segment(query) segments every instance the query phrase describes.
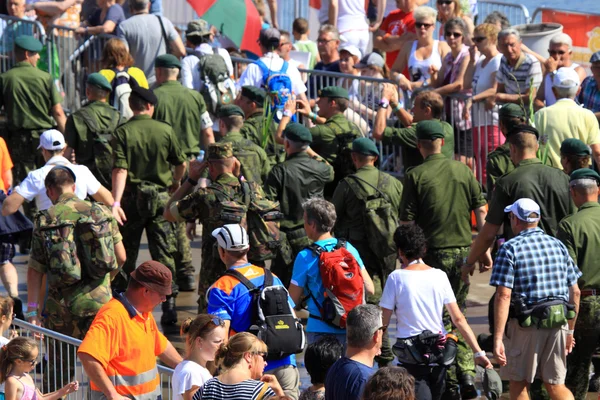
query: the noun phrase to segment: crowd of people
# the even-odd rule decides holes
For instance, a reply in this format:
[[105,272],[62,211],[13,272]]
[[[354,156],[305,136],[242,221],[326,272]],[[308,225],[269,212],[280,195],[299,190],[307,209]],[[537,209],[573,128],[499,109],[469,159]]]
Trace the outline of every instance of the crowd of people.
[[[60,88],[69,77],[68,67],[57,77],[43,70],[43,44],[18,21],[49,16],[51,21],[82,2],[11,2],[7,14],[21,19],[1,20],[0,33],[10,69],[0,73],[0,105],[6,118],[0,141],[0,182],[2,210],[0,221],[0,276],[9,297],[0,301],[0,326],[5,331],[14,314],[32,323],[83,340],[77,354],[90,380],[90,399],[159,399],[162,392],[156,359],[175,369],[171,388],[175,399],[477,399],[476,365],[483,368],[485,396],[498,399],[503,388],[490,360],[498,363],[511,398],[585,399],[598,335],[596,253],[600,247],[599,175],[591,165],[600,163],[600,51],[590,57],[592,76],[572,60],[572,39],[564,33],[551,37],[547,59],[524,46],[518,33],[500,13],[492,13],[479,25],[458,0],[438,0],[434,10],[421,0],[397,0],[389,14],[380,9],[371,25],[367,22],[363,0],[326,1],[316,42],[310,40],[307,20],[296,18],[291,34],[266,21],[257,40],[262,54],[244,64],[231,61],[240,55],[208,21],[190,21],[184,39],[162,12],[160,0],[100,1],[85,19],[76,12],[76,36],[115,34],[102,48],[102,68],[87,75],[81,95],[83,106],[65,113]],[[29,375],[41,351],[32,340],[18,338],[5,343],[0,351],[0,379],[7,399],[59,398],[79,389],[78,382],[69,382],[76,361],[61,346],[45,349],[53,362],[44,374],[43,396]],[[491,271],[490,335],[475,336],[465,317],[469,282],[477,263],[481,272]],[[180,324],[185,346],[183,357],[159,330],[178,325],[178,292],[198,290],[198,315]],[[382,172],[383,156],[377,142],[401,149],[402,177]],[[12,262],[17,249],[28,256],[26,307],[19,300],[17,271]],[[312,386],[301,389],[296,354],[303,353]],[[152,261],[136,265],[144,231]],[[201,226],[201,260],[193,260],[190,244]],[[290,56],[292,48],[309,54],[308,65],[301,65]],[[158,325],[151,313],[160,303],[162,312]],[[295,312],[305,309],[309,315],[303,322]],[[272,19],[277,2],[269,1]],[[374,49],[367,48],[372,33]]]

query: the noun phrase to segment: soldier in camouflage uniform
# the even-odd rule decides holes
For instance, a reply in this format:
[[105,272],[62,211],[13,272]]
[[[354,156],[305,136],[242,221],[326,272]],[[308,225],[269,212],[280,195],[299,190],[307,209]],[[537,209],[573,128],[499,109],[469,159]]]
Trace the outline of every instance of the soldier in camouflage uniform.
[[[37,325],[43,321],[45,327],[71,337],[83,339],[98,310],[111,299],[110,281],[125,260],[125,251],[116,220],[112,216],[111,210],[100,203],[93,203],[79,199],[74,193],[75,183],[75,174],[67,166],[56,166],[46,176],[45,183],[49,197],[54,205],[36,216],[27,280],[28,294],[28,321]],[[67,346],[55,348],[51,345],[48,349],[51,362],[49,373],[45,375],[45,384],[51,383],[44,391],[52,391],[69,382],[69,375],[55,376],[54,365],[67,364]],[[68,235],[61,239],[59,235],[65,235],[64,224],[73,224],[78,227],[78,222],[83,220],[99,223],[104,234],[101,238],[90,234]],[[64,247],[58,251],[53,243],[63,243],[68,248],[74,244],[73,252],[79,257],[91,257],[87,259],[79,258],[79,279],[73,279],[68,285],[65,276],[74,272],[66,269]],[[40,318],[42,307],[36,305],[44,299],[40,297],[43,277],[47,273],[48,295],[43,311],[44,319]],[[75,356],[70,354],[70,370],[74,367]],[[62,226],[62,231],[52,230],[51,226]]]
[[[226,269],[219,256],[215,245],[217,240],[210,233],[215,229],[229,222],[222,220],[218,211],[225,196],[241,201],[243,195],[239,177],[241,165],[234,157],[232,144],[228,142],[220,142],[209,145],[208,149],[207,160],[203,162],[195,161],[190,162],[188,178],[183,184],[172,196],[165,207],[164,218],[173,222],[195,222],[199,220],[203,227],[202,232],[202,257],[198,289],[198,313],[206,312],[206,290],[223,274]],[[212,183],[207,187],[194,191],[198,180],[207,168]],[[249,182],[251,188],[256,195],[263,196],[262,189],[253,182]]]
[[[471,223],[471,210],[476,212],[478,228],[483,225],[486,214],[486,202],[479,184],[470,169],[463,163],[449,159],[441,153],[444,136],[443,126],[437,121],[420,121],[416,128],[419,149],[424,159],[422,164],[410,170],[405,177],[400,216],[401,223],[415,222],[422,228],[428,243],[427,255],[424,259],[425,263],[446,272],[456,297],[458,306],[465,312],[468,287],[461,281],[461,266],[468,254],[472,240]],[[451,399],[468,399],[477,398],[477,392],[474,385],[475,377],[473,353],[457,330],[459,340],[456,366],[449,368],[447,381],[446,396]],[[444,320],[448,331],[452,330],[451,319],[445,311]],[[460,379],[460,395],[458,385]]]
[[[271,167],[285,160],[285,151],[282,145],[278,144],[275,140],[275,136],[277,131],[277,124],[272,120],[269,122],[265,116],[265,111],[263,107],[265,102],[266,94],[263,89],[253,86],[243,86],[241,91],[235,101],[235,104],[239,106],[244,112],[245,116],[245,120],[240,132],[245,138],[251,140],[256,144],[265,150]],[[268,129],[265,130],[265,124],[269,123]],[[266,134],[266,140],[264,141]]]
[[[127,277],[135,268],[142,235],[145,229],[147,234],[149,250],[153,260],[161,263],[170,269],[173,277],[172,295],[162,305],[161,324],[166,325],[176,324],[177,314],[175,308],[175,299],[178,293],[174,256],[177,248],[175,241],[174,224],[163,219],[163,211],[169,197],[168,191],[174,191],[179,187],[186,168],[186,159],[180,148],[178,140],[171,126],[166,123],[151,119],[157,99],[151,90],[135,87],[132,91],[129,101],[134,116],[115,131],[112,144],[114,160],[113,167],[113,192],[115,200],[113,208],[122,204],[127,220],[121,228],[124,244],[127,251],[127,261],[123,268]],[[115,286],[124,291],[127,283],[125,279],[117,278]],[[174,165],[174,173],[170,172]]]
[[[567,359],[567,373],[565,385],[573,392],[576,400],[584,400],[588,391],[590,363],[600,337],[600,271],[598,265],[600,258],[600,205],[598,201],[598,185],[600,185],[600,176],[594,170],[583,168],[572,172],[570,178],[570,192],[575,205],[578,209],[577,213],[564,218],[559,225],[556,237],[563,242],[576,264],[583,274],[578,281],[581,292],[581,300],[579,304],[579,311],[574,331],[574,338],[576,345]],[[596,375],[600,372],[595,369]]]
[[333,168],[322,159],[309,149],[309,145],[313,141],[309,129],[297,123],[289,123],[283,132],[285,149],[287,154],[286,161],[273,167],[265,183],[265,191],[268,197],[280,203],[284,219],[281,223],[281,231],[285,233],[287,245],[291,248],[291,259],[286,252],[281,252],[271,265],[271,269],[282,281],[287,288],[290,282],[294,259],[299,252],[311,243],[304,229],[304,215],[302,205],[306,200],[316,197],[323,197],[324,186],[333,180],[334,176]]
[[[165,122],[171,125],[178,138],[182,151],[188,160],[194,159],[199,155],[201,144],[204,149],[208,144],[214,142],[214,136],[212,128],[213,123],[210,117],[203,97],[198,91],[186,88],[177,79],[182,66],[178,58],[170,54],[158,56],[155,62],[156,77],[158,86],[155,91],[158,102],[152,119]],[[177,272],[177,283],[180,291],[193,291],[195,287],[194,275],[195,270],[192,264],[192,255],[189,240],[186,235],[184,223],[178,223],[175,228],[177,247],[175,257]]]
[[[36,150],[38,146],[41,133],[54,127],[53,117],[56,122],[58,130],[64,133],[66,118],[61,103],[62,99],[55,86],[52,77],[47,73],[36,68],[43,45],[32,36],[20,36],[15,39],[15,55],[17,63],[8,71],[0,75],[0,108],[4,108],[8,125],[8,137],[5,138],[14,164],[13,174],[15,186],[25,179],[29,172],[44,165],[44,161]],[[23,235],[19,243],[21,252],[27,252],[30,246],[30,235]],[[24,209],[26,216],[32,219],[36,212],[35,204],[25,204]]]

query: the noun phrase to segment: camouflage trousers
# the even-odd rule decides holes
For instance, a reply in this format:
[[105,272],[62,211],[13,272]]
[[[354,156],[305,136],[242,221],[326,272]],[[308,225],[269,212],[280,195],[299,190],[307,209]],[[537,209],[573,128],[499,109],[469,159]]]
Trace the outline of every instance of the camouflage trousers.
[[197,301],[198,305],[198,313],[206,313],[208,304],[206,300],[207,291],[224,273],[226,269],[225,265],[219,258],[214,245],[216,241],[206,238],[203,234],[202,249],[202,259],[198,284],[198,293],[199,297]]
[[[164,209],[169,197],[166,191],[159,193],[159,202],[155,216],[150,217],[141,216],[138,211],[135,192],[126,190],[121,201],[127,220],[124,225],[120,227],[127,258],[122,270],[128,278],[130,273],[135,270],[143,232],[146,231],[148,242],[148,247],[152,260],[162,263],[170,269],[173,278],[172,285],[173,296],[176,297],[178,293],[178,287],[176,283],[176,274],[174,254],[177,248],[175,233],[175,224],[164,219],[163,215]],[[112,282],[113,289],[123,290],[127,287],[127,282],[123,274],[118,274]]]
[[177,277],[180,279],[188,275],[195,276],[195,269],[192,263],[192,255],[190,242],[186,235],[186,222],[179,222],[174,224],[176,245],[176,251],[174,255]]
[[[572,353],[567,357],[567,368],[566,385],[573,393],[576,400],[581,400],[585,399],[588,390],[590,365],[594,352],[597,347],[600,336],[600,296],[588,296],[581,299],[579,309],[578,315],[574,331],[574,337],[576,345],[573,349]],[[596,374],[600,373],[596,370]]]
[[285,232],[285,242],[281,247],[287,249],[287,254],[283,257],[283,251],[278,254],[276,258],[272,261],[270,269],[281,280],[285,287],[289,287],[292,275],[294,263],[295,259],[299,252],[309,245],[311,244],[311,242],[303,228],[297,229],[297,230]]
[[[60,341],[49,338],[45,341],[48,364],[42,364],[42,371],[43,377],[41,389],[43,393],[49,393],[57,390],[75,379],[75,365],[77,360],[76,347]],[[44,325],[49,329],[77,339],[83,339],[89,328],[95,316],[81,317],[76,317],[65,311],[59,314],[51,314],[46,316]]]
[[[466,302],[469,286],[464,284],[461,278],[461,267],[470,250],[470,247],[457,247],[459,248],[437,249],[429,249],[423,261],[430,266],[446,272],[457,301],[457,304],[464,314],[466,310]],[[444,319],[445,329],[458,337],[458,352],[455,365],[450,366],[447,371],[446,388],[456,387],[459,383],[459,378],[468,375],[475,376],[475,366],[472,351],[456,328],[452,323],[450,316],[446,310],[444,310]]]

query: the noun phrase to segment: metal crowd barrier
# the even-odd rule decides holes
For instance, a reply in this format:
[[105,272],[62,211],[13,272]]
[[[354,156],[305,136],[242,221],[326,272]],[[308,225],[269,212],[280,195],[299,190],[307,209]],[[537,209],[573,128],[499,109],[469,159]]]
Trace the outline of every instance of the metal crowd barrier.
[[511,25],[527,24],[531,22],[531,18],[528,9],[524,5],[495,0],[479,0],[477,4],[478,12],[478,23],[482,23],[489,14],[494,11],[499,11],[506,15]]
[[[14,40],[21,35],[29,35],[38,38],[42,43],[46,43],[46,33],[44,28],[40,22],[32,20],[18,18],[6,15],[0,15],[0,73],[6,72],[16,63],[14,51]],[[43,51],[40,55],[41,59],[47,56]]]
[[[13,322],[20,336],[33,338],[38,344],[39,352],[37,368],[31,373],[36,385],[44,394],[56,390],[68,383],[75,380],[79,381],[80,387],[78,391],[65,397],[70,400],[85,399],[90,399],[90,381],[77,357],[77,350],[82,341],[29,323],[15,318]],[[173,369],[158,365],[158,369],[162,387],[162,398],[172,400],[172,379]]]

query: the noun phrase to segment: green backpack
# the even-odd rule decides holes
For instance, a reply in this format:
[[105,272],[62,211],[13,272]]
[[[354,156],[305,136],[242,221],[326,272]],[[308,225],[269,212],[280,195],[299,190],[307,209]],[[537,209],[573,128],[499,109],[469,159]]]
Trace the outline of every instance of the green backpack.
[[260,158],[256,152],[251,150],[255,143],[250,140],[245,139],[237,142],[231,142],[234,156],[240,161],[241,167],[241,174],[247,181],[254,182],[261,184],[263,180],[261,175],[262,169]]
[[94,157],[91,163],[87,166],[102,185],[110,191],[112,187],[112,176],[113,162],[111,141],[112,135],[121,122],[121,118],[119,112],[115,111],[108,126],[104,129],[100,128],[97,121],[87,107],[85,107],[73,114],[73,118],[76,125],[82,122],[86,125],[90,134],[93,139],[92,145]]
[[336,140],[338,147],[337,156],[333,164],[336,176],[336,179],[340,179],[356,172],[356,169],[353,163],[351,154],[352,152],[352,144],[354,140],[363,137],[357,127],[352,128],[353,123],[348,121],[350,130],[345,129],[336,122],[332,123],[332,127],[336,135]]
[[202,88],[200,92],[203,96],[209,113],[216,114],[222,105],[232,104],[236,96],[235,83],[229,75],[227,65],[223,57],[216,53],[207,55],[194,51],[188,54],[196,56],[199,60],[197,68],[200,73],[200,77],[203,83]]
[[[390,176],[386,174],[379,173],[377,186],[373,186],[368,182],[355,175],[349,175],[346,180],[351,189],[359,200],[363,202],[364,206],[362,213],[363,225],[369,246],[373,253],[379,256],[385,257],[396,252],[396,247],[393,238],[395,232],[399,224],[397,219],[392,211],[392,207],[387,195],[380,190],[381,187],[389,182]],[[369,195],[359,183],[359,181],[375,189],[377,193]]]

